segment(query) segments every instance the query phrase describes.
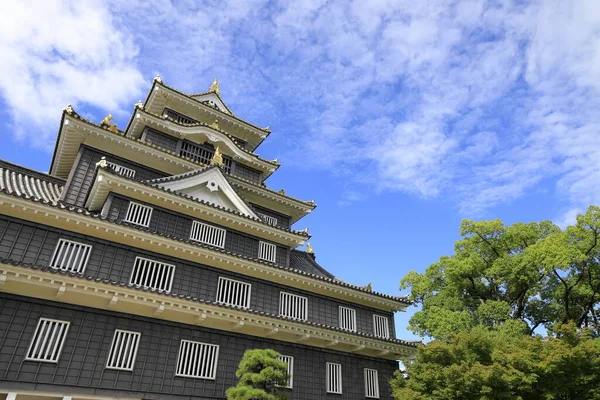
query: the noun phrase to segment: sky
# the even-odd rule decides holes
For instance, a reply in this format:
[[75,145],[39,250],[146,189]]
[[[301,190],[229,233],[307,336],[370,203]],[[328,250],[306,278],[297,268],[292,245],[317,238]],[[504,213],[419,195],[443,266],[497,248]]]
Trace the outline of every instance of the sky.
[[[259,126],[270,126],[273,132],[257,151],[266,159],[278,158],[283,165],[266,183],[302,200],[315,199],[319,207],[294,227],[309,227],[317,261],[341,279],[360,285],[372,283],[374,290],[399,296],[399,281],[409,270],[423,271],[441,256],[452,254],[461,219],[501,219],[505,222],[552,220],[562,226],[573,222],[577,213],[600,201],[600,2],[583,0],[505,1],[464,0],[274,1],[73,1],[47,0],[4,4],[0,38],[0,158],[47,172],[63,107],[70,103],[82,116],[97,122],[111,112],[120,128],[125,126],[137,100],[144,99],[156,74],[168,85],[189,93],[206,91],[215,77],[219,78],[222,97],[236,115]],[[404,329],[414,309],[396,316],[399,338],[416,338]]]

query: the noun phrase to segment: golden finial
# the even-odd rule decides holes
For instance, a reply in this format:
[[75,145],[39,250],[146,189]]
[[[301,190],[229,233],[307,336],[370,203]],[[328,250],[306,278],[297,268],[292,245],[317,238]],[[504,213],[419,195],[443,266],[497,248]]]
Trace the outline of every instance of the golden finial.
[[310,254],[314,254],[314,250],[312,246],[311,246],[309,242],[307,242],[306,245],[306,253]]
[[72,114],[74,110],[73,109],[71,105],[69,105],[71,104],[67,105],[64,109],[65,112],[70,115],[71,114]]
[[209,126],[212,128],[217,130],[219,129],[218,120],[216,120]]
[[285,195],[285,189],[283,188],[277,193],[284,195]]
[[156,81],[160,83],[162,83],[162,80],[159,74],[158,74],[154,77],[154,81]]
[[368,291],[372,291],[372,287],[371,283],[369,283],[363,288]]
[[112,114],[108,114],[100,123],[99,126],[101,126],[106,125],[108,128],[108,130],[114,133],[118,133],[118,129],[115,123],[111,122],[113,121],[113,118]]
[[219,85],[218,81],[218,77],[216,77],[213,82],[208,91],[209,92],[215,93],[219,95],[220,95]]
[[143,110],[144,108],[143,102],[140,99],[135,105],[135,107]]
[[223,158],[220,152],[218,147],[217,147],[213,156],[211,160],[210,165],[215,165],[222,166],[223,164]]
[[102,156],[100,162],[99,160],[96,164],[96,167],[106,168],[107,166],[106,156]]

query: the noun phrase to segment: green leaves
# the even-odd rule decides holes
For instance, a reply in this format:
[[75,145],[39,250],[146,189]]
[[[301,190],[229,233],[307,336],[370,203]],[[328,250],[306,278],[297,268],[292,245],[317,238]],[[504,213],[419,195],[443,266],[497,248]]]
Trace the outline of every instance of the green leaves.
[[287,373],[287,365],[278,359],[279,355],[276,351],[267,349],[246,350],[235,375],[240,379],[236,387],[228,389],[226,393],[228,400],[238,399],[239,400],[271,400],[286,399],[287,397],[279,393],[281,386],[285,386],[289,377]]

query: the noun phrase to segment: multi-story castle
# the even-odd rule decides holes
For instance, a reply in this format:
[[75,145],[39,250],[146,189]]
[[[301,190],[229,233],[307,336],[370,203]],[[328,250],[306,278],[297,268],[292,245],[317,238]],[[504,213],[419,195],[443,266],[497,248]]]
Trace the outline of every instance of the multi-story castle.
[[[279,166],[279,162],[262,159],[254,151],[270,133],[235,116],[221,98],[216,80],[208,92],[188,95],[167,86],[157,76],[144,103],[137,103],[125,130],[118,129],[109,116],[98,125],[84,119],[69,106],[64,110],[49,175],[0,161],[0,399],[16,400],[51,399],[225,399],[225,390],[237,383],[235,372],[245,349],[273,348],[287,364],[290,378],[283,391],[292,399],[391,399],[388,381],[398,366],[396,359],[413,357],[416,343],[395,339],[394,312],[406,309],[407,299],[382,294],[338,280],[316,262],[306,231],[292,230],[292,225],[317,207],[313,201],[302,201],[266,187],[264,182]],[[307,251],[295,250],[305,244]]]

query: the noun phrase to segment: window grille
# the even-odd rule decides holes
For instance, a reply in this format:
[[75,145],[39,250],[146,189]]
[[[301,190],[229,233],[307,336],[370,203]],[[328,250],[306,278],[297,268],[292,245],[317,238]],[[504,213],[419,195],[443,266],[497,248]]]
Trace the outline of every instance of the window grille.
[[259,244],[259,251],[258,258],[264,260],[269,261],[273,263],[275,263],[276,259],[276,246],[273,244],[260,241]]
[[226,247],[225,246],[226,230],[221,228],[220,228],[197,221],[193,221],[190,235],[190,239],[196,241],[217,247],[222,248]]
[[378,399],[379,397],[378,373],[378,371],[373,369],[369,369],[365,368],[364,370],[365,382],[365,393],[367,398],[373,398]]
[[165,109],[164,112],[165,115],[180,123],[185,124],[193,124],[197,123],[197,121],[189,117],[169,109]]
[[302,320],[307,320],[307,309],[308,299],[305,297],[292,294],[284,292],[280,292],[280,316],[288,317],[293,319]]
[[387,317],[376,315],[373,316],[374,326],[374,336],[380,337],[383,338],[389,338],[389,334],[388,319]]
[[130,168],[125,167],[115,163],[107,161],[107,165],[110,167],[119,175],[125,176],[125,177],[133,179],[135,177],[136,171]]
[[218,359],[219,346],[210,344],[185,340],[181,340],[176,369],[176,376],[207,379],[215,379]]
[[64,239],[59,239],[49,265],[52,268],[81,274],[85,270],[92,248],[92,246]]
[[45,318],[40,318],[26,356],[26,360],[49,362],[57,362],[63,347],[70,323],[69,322]]
[[287,367],[288,380],[286,384],[282,387],[289,388],[293,388],[293,366],[294,358],[291,356],[279,355],[278,359],[283,362],[286,363]]
[[342,365],[335,363],[327,363],[326,366],[327,374],[326,378],[327,388],[327,393],[342,394]]
[[127,222],[142,226],[147,227],[149,226],[152,214],[153,208],[148,206],[133,202],[130,202],[124,222]]
[[277,218],[265,214],[259,213],[258,214],[264,221],[270,225],[275,226],[277,226],[278,221]]
[[170,291],[174,274],[175,265],[155,261],[141,257],[136,257],[132,273],[130,279],[130,283],[142,287],[161,290],[168,292]]
[[244,308],[250,308],[251,284],[243,282],[222,277],[219,278],[217,293],[217,302]]
[[356,310],[347,307],[341,306],[339,308],[339,324],[340,328],[346,330],[356,332]]
[[135,360],[137,353],[141,334],[137,332],[126,331],[117,329],[115,331],[111,347],[107,359],[106,368],[111,369],[124,370],[133,371]]
[[180,155],[184,157],[190,158],[191,160],[199,162],[203,164],[209,164],[213,156],[214,152],[205,148],[201,147],[189,142],[183,141],[181,148]]

